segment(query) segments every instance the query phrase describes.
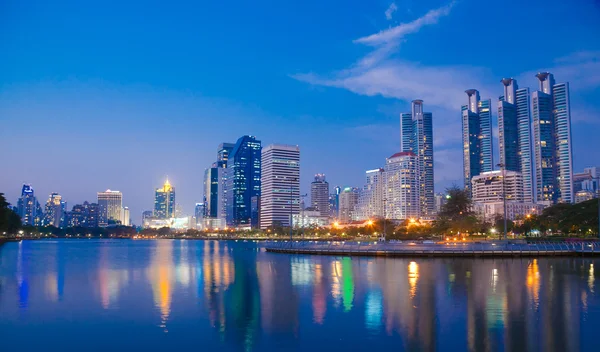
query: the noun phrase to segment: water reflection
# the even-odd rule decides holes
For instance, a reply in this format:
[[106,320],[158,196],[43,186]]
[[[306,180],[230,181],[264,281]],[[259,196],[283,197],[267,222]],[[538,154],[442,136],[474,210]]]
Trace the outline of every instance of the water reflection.
[[[341,348],[353,350],[369,349],[505,351],[568,351],[600,349],[594,327],[600,323],[600,300],[595,293],[595,266],[600,260],[583,258],[482,260],[364,258],[276,255],[256,250],[254,243],[161,240],[157,241],[100,241],[85,244],[77,241],[25,242],[6,245],[0,251],[0,316],[8,347],[27,340],[21,327],[28,326],[27,335],[43,334],[46,321],[58,321],[53,332],[57,336],[76,327],[75,322],[57,320],[58,315],[72,307],[81,307],[81,322],[98,321],[96,334],[81,332],[81,338],[93,340],[105,333],[115,334],[113,326],[121,324],[123,332],[137,325],[148,336],[136,339],[126,334],[118,337],[141,348],[159,349],[158,343],[164,342],[163,350],[181,341],[211,350],[267,350],[312,349],[316,340],[324,349]],[[60,350],[58,338],[56,345],[49,344],[47,350]],[[158,333],[163,339],[151,338]]]

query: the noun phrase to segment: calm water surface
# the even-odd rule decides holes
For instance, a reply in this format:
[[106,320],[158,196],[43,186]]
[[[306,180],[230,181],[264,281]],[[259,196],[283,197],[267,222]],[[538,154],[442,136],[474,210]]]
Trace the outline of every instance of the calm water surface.
[[6,244],[0,248],[0,344],[2,351],[177,351],[182,350],[259,351],[304,350],[317,351],[347,350],[558,351],[600,351],[600,303],[595,268],[600,272],[600,260],[576,258],[548,259],[504,259],[500,260],[361,258],[269,254],[259,250],[254,243],[164,240],[154,241],[110,240],[45,240]]

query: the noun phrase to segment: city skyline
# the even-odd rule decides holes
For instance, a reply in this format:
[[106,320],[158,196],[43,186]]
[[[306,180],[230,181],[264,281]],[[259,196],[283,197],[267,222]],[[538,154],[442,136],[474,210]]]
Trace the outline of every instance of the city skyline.
[[[228,48],[196,34],[209,30],[214,21],[196,24],[196,16],[182,17],[181,23],[194,24],[191,38],[178,27],[152,30],[147,22],[136,23],[138,28],[149,30],[143,36],[119,25],[107,33],[106,42],[94,36],[99,27],[78,25],[92,15],[84,5],[61,3],[52,13],[66,26],[62,29],[48,25],[44,4],[8,5],[0,49],[14,54],[0,59],[0,92],[1,146],[18,152],[0,155],[9,172],[0,175],[0,181],[10,203],[16,205],[23,183],[32,185],[41,204],[51,192],[57,192],[71,205],[95,200],[95,193],[108,188],[121,190],[136,224],[142,211],[152,209],[153,189],[168,175],[179,190],[178,200],[187,214],[193,214],[194,203],[202,201],[204,169],[214,161],[214,146],[245,134],[255,135],[266,145],[276,142],[297,145],[302,147],[301,194],[310,192],[310,181],[317,172],[326,174],[331,187],[362,186],[365,170],[372,169],[373,160],[381,160],[401,150],[397,138],[398,113],[408,111],[411,99],[423,99],[434,117],[436,192],[453,184],[462,185],[462,174],[459,109],[465,100],[464,89],[477,88],[484,99],[498,100],[501,77],[515,77],[521,86],[537,90],[536,72],[551,71],[559,82],[570,83],[574,172],[598,164],[600,141],[592,135],[600,120],[598,52],[600,45],[591,40],[600,34],[594,20],[599,13],[598,6],[582,0],[576,7],[555,1],[524,4],[518,14],[510,10],[521,3],[509,1],[504,8],[496,8],[484,19],[477,15],[472,2],[435,1],[427,4],[396,4],[398,9],[389,20],[383,15],[390,3],[366,4],[328,4],[325,9],[307,1],[301,9],[314,15],[314,26],[306,30],[298,17],[283,16],[292,28],[285,34],[296,42],[294,51],[281,50],[281,36],[271,38],[263,34],[283,28],[280,23],[267,24],[259,29],[250,28],[245,39],[261,37],[257,50],[239,50],[240,41]],[[138,44],[130,48],[122,44],[156,37],[177,36],[204,49],[188,53],[193,62],[178,62],[186,54],[174,52],[174,61]],[[511,52],[479,51],[475,62],[472,54],[459,50],[466,28],[478,28],[469,39],[493,41],[500,29],[511,38]],[[533,51],[531,37],[514,35],[518,30],[500,26],[511,15],[524,32],[537,29],[531,18],[543,15],[547,18],[559,17],[568,28],[547,28],[537,44],[546,48],[543,52]],[[232,9],[210,4],[219,15],[231,11],[241,27],[247,20],[239,16],[250,10],[243,4]],[[135,7],[124,6],[119,13],[108,4],[100,13],[114,19],[129,18]],[[172,8],[164,14],[152,5],[145,11],[150,21],[182,10]],[[340,10],[348,18],[333,30],[325,30]],[[222,34],[218,42],[232,40],[239,33],[236,26]],[[259,2],[251,13],[259,15],[267,6]],[[14,39],[25,36],[31,39],[32,47]],[[167,42],[158,40],[158,49],[171,49]],[[493,110],[494,132],[497,139],[497,111]],[[336,73],[355,61],[343,77]],[[201,62],[195,59],[212,49],[219,55],[202,55]],[[44,66],[30,58],[45,56]],[[230,57],[234,51],[245,66]],[[316,57],[312,54],[314,47],[323,52]],[[71,16],[76,9],[84,11],[80,16]],[[97,50],[102,50],[99,60],[93,58]],[[109,159],[113,164],[110,168],[102,167]],[[79,28],[68,35],[62,30]],[[499,160],[495,141],[494,160]],[[190,15],[199,9],[190,5]],[[384,71],[390,79],[380,78]]]

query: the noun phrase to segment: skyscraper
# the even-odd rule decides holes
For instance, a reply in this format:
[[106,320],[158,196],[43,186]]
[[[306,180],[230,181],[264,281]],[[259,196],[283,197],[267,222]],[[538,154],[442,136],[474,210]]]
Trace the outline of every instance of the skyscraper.
[[204,193],[205,211],[204,216],[213,220],[217,220],[225,225],[226,211],[226,188],[225,190],[227,172],[226,171],[229,156],[235,145],[232,143],[221,143],[218,148],[217,155],[217,161],[213,164],[211,168],[206,169],[204,177]]
[[401,220],[420,217],[420,212],[419,193],[414,191],[419,189],[419,178],[417,174],[418,158],[413,152],[399,152],[387,159],[384,174],[385,184],[383,197],[385,201],[384,218]]
[[154,217],[158,219],[167,219],[175,217],[175,189],[171,185],[167,179],[164,184],[162,188],[157,188],[155,192],[155,196]]
[[339,212],[338,219],[340,223],[348,223],[354,220],[354,213],[358,198],[358,192],[356,188],[346,187],[341,192],[339,196]]
[[122,225],[126,226],[130,226],[130,211],[128,207],[123,207],[122,212]]
[[464,183],[465,189],[470,190],[471,186],[471,178],[478,175],[482,172],[491,171],[493,167],[492,132],[491,111],[491,99],[481,101],[478,90],[470,89],[465,91],[468,96],[468,104],[462,107],[463,143],[463,153]]
[[51,193],[46,203],[45,207],[45,211],[43,225],[46,226],[62,227],[66,226],[65,222],[66,214],[66,202],[62,201],[62,196],[57,193]]
[[500,149],[500,163],[503,164],[506,170],[520,172],[523,179],[523,198],[525,202],[533,202],[535,198],[533,171],[532,172],[533,159],[531,147],[531,121],[529,97],[529,88],[518,88],[517,81],[511,78],[505,78],[501,80],[504,87],[504,95],[500,96],[498,104],[499,145]]
[[423,112],[423,100],[412,100],[411,113],[403,113],[400,115],[401,125],[401,142],[402,152],[413,152],[417,158],[418,191],[419,203],[419,218],[430,219],[435,215],[434,192],[434,173],[432,113],[427,112]]
[[260,228],[263,229],[273,226],[290,226],[290,222],[293,216],[299,214],[300,182],[300,151],[298,146],[272,144],[262,149],[261,191],[260,202]]
[[228,157],[227,165],[225,195],[226,199],[227,217],[227,225],[232,226],[251,226],[251,201],[252,197],[261,196],[261,142],[254,137],[247,135],[239,138]]
[[365,175],[366,182],[358,196],[357,203],[355,210],[355,220],[365,220],[367,219],[384,217],[384,212],[383,208],[385,187],[385,175],[383,167],[377,169],[367,170]]
[[532,93],[533,120],[534,130],[534,146],[536,162],[535,166],[537,201],[547,205],[559,202],[573,203],[574,199],[573,186],[570,105],[568,82],[556,84],[553,75],[547,72],[543,72],[536,75],[539,81],[539,90]]
[[235,144],[233,143],[221,143],[218,148],[217,155],[217,167],[221,167],[223,168],[227,167],[227,162],[229,158],[229,155],[235,146]]
[[41,220],[43,216],[40,205],[35,196],[33,188],[28,184],[23,184],[21,196],[18,200],[17,205],[18,214],[21,218],[23,225],[37,226],[41,225]]
[[97,192],[98,208],[98,226],[103,227],[107,226],[110,224],[115,224],[122,223],[122,193],[118,191],[113,191],[109,189],[106,192]]
[[318,174],[314,176],[314,180],[311,184],[311,207],[315,209],[319,212],[321,217],[328,218],[330,213],[329,196],[329,185],[324,174]]

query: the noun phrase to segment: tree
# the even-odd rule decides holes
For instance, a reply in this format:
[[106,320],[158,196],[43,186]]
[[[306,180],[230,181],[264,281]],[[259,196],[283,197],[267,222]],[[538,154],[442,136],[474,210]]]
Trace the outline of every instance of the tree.
[[442,207],[437,219],[434,224],[434,230],[439,233],[455,232],[458,233],[469,233],[478,232],[480,228],[480,224],[472,209],[472,202],[468,191],[457,187],[458,186],[454,186],[447,189],[447,201]]
[[21,227],[21,220],[18,214],[17,214],[11,209],[9,204],[4,196],[4,193],[0,193],[0,232],[2,233],[15,234]]

